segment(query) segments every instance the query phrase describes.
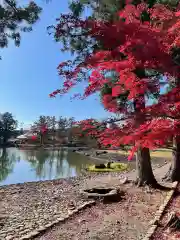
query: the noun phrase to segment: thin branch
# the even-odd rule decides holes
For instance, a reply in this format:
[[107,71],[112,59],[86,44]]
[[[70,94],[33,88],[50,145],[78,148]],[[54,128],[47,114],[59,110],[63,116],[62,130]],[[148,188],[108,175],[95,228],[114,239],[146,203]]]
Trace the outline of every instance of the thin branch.
[[133,117],[133,115],[128,115],[130,116],[120,118],[116,118],[108,120],[103,121],[103,123],[112,123],[124,121],[129,119]]
[[16,14],[18,11],[18,9],[8,0],[4,0],[6,4],[10,6],[15,12]]

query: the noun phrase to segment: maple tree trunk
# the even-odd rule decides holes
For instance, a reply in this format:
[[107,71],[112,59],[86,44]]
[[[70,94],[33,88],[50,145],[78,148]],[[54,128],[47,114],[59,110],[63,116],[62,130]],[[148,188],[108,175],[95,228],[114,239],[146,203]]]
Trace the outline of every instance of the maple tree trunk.
[[[152,170],[150,153],[149,148],[144,148],[139,146],[136,155],[136,165],[137,177],[136,181],[138,186],[150,185],[154,187],[158,186],[157,185],[157,182],[155,178]],[[134,106],[136,122],[137,127],[145,122],[146,117],[142,112],[142,111],[140,110],[145,109],[145,99],[144,95],[140,95],[137,99],[134,100]]]
[[40,135],[40,145],[42,146],[44,143],[44,137],[42,133]]
[[[174,136],[173,143],[172,160],[171,165],[168,171],[163,179],[164,180],[173,182],[176,181],[180,182],[180,136],[176,136],[175,138]],[[176,83],[176,87],[180,87],[180,80],[178,77],[175,82]]]
[[137,180],[137,185],[140,186],[148,185],[155,186],[157,185],[157,182],[154,176],[152,169],[150,156],[150,152],[148,148],[143,148],[139,147],[136,154],[136,162]]
[[171,165],[168,171],[163,179],[164,180],[173,182],[176,181],[180,182],[180,136],[175,138],[174,137],[174,141],[172,155],[172,160]]

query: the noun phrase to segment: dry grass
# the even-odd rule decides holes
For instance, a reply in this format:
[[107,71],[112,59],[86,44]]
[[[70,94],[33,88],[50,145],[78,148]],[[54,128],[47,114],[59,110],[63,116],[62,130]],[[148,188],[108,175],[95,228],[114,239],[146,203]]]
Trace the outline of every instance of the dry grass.
[[165,150],[161,149],[163,150],[152,151],[151,153],[151,157],[164,158],[170,158],[168,159],[172,158],[172,150],[168,149],[163,149]]
[[[157,149],[159,150],[151,151],[151,157],[162,158],[167,158],[165,159],[169,158],[169,160],[172,156],[172,150],[170,149]],[[129,151],[117,150],[107,150],[107,152],[112,153],[114,153],[127,156],[129,155]]]

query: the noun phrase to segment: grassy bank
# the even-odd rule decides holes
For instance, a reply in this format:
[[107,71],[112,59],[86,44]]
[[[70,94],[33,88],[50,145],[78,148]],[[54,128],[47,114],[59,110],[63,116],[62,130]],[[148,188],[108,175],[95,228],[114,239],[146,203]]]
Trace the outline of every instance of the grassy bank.
[[[170,149],[159,149],[157,150],[151,151],[150,153],[151,157],[160,158],[171,158],[172,156],[172,150]],[[119,150],[105,150],[109,153],[113,153],[121,155],[127,156],[129,155],[129,151]]]

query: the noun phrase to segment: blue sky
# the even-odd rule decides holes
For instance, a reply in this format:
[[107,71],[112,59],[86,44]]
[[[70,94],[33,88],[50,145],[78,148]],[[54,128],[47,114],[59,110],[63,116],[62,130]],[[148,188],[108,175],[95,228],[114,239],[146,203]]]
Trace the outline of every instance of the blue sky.
[[[70,95],[67,95],[62,98],[58,97],[53,99],[49,98],[48,94],[54,90],[60,87],[61,81],[57,73],[57,69],[56,68],[60,62],[70,58],[70,54],[61,53],[59,44],[54,42],[52,37],[47,34],[46,27],[54,23],[56,18],[62,13],[68,12],[68,0],[52,0],[47,5],[45,0],[39,0],[37,1],[43,8],[40,21],[35,24],[33,32],[23,34],[20,48],[15,47],[13,43],[10,43],[8,48],[1,50],[2,61],[0,61],[1,81],[0,108],[0,112],[8,111],[14,113],[13,114],[19,122],[24,122],[25,127],[34,121],[40,115],[45,115],[64,116],[69,117],[73,116],[78,120],[92,117],[97,118],[104,118],[108,115],[98,101],[94,96],[82,101],[70,101]],[[80,85],[77,91],[81,89]]]

